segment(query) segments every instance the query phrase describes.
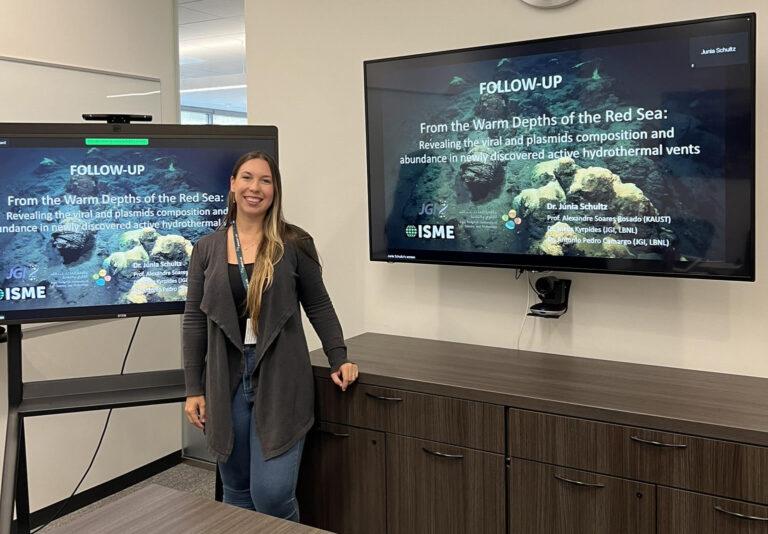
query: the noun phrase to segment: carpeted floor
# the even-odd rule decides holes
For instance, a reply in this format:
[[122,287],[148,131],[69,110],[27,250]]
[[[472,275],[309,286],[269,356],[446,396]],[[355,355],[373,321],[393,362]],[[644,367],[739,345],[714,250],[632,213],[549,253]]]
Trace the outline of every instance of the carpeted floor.
[[156,484],[212,499],[214,498],[215,478],[215,471],[200,467],[186,462],[182,463],[139,483],[129,487],[124,490],[69,514],[50,523],[40,534],[44,534],[51,527],[63,525],[77,517],[125,496],[149,484]]

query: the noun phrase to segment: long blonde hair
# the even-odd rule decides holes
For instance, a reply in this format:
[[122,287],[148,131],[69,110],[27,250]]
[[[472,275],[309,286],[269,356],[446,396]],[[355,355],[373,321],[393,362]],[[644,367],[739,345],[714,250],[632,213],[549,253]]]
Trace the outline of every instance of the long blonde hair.
[[[254,151],[245,154],[236,162],[232,174],[235,178],[243,163],[255,159],[264,160],[268,165],[272,175],[274,190],[273,201],[265,216],[263,227],[263,237],[255,256],[253,272],[249,282],[246,300],[249,316],[254,333],[258,336],[258,320],[261,308],[263,292],[267,290],[272,284],[274,275],[274,266],[282,259],[284,252],[284,238],[289,234],[293,234],[282,216],[282,192],[280,172],[276,162],[269,154],[261,151]],[[231,190],[228,197],[228,210],[224,223],[228,226],[235,223],[237,215],[237,207],[234,194]]]

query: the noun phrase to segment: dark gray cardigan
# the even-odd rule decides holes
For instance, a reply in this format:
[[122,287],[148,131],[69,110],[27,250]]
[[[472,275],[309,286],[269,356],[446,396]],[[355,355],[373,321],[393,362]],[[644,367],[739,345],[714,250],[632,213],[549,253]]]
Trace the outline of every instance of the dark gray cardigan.
[[[275,457],[290,449],[314,424],[314,392],[313,375],[301,319],[300,302],[321,341],[333,373],[347,360],[341,327],[323,282],[312,237],[296,227],[306,252],[288,239],[284,244],[284,256],[275,266],[273,284],[263,293],[256,357],[254,419],[265,460]],[[195,244],[189,264],[187,297],[183,322],[183,355],[187,396],[205,395],[206,403],[205,433],[207,448],[217,461],[226,461],[233,447],[231,399],[241,380],[244,366],[239,324],[228,275],[226,227],[202,238]]]

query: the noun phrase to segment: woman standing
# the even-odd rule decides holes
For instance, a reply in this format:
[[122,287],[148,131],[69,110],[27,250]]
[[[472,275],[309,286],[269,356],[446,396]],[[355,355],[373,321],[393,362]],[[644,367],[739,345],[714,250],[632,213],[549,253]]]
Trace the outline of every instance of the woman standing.
[[302,325],[300,303],[318,335],[331,366],[331,378],[343,391],[357,379],[358,367],[347,360],[341,327],[321,278],[321,269],[312,239],[304,230],[283,221],[281,201],[282,191],[279,170],[274,160],[264,152],[249,152],[238,160],[231,175],[227,217],[224,226],[196,242],[189,264],[187,299],[183,321],[183,351],[187,398],[185,412],[190,422],[204,431],[207,447],[218,463],[224,489],[224,502],[297,522],[299,515],[295,492],[305,434],[314,422],[314,392],[313,375]]

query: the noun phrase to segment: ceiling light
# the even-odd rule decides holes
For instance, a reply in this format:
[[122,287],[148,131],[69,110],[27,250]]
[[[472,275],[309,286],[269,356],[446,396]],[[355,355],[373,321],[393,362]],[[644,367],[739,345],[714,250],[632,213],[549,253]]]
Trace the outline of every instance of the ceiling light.
[[204,92],[224,90],[235,89],[240,89],[248,87],[246,84],[238,84],[240,85],[235,85],[212,87],[208,87],[189,89],[184,89],[180,90],[180,93],[191,93]]
[[117,98],[124,97],[141,96],[145,96],[155,94],[159,94],[161,90],[154,90],[156,91],[152,91],[137,93],[128,93],[124,94],[106,95],[106,98]]

